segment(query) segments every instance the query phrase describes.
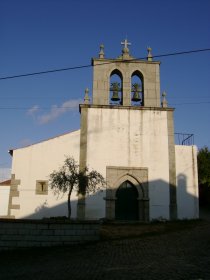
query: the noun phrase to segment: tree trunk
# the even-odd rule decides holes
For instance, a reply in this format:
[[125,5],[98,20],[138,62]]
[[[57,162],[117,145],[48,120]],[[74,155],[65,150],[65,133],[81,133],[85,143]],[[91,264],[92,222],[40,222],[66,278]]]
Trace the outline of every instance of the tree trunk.
[[68,194],[68,219],[72,218],[71,217],[71,202],[70,197],[71,199],[72,188],[71,188]]

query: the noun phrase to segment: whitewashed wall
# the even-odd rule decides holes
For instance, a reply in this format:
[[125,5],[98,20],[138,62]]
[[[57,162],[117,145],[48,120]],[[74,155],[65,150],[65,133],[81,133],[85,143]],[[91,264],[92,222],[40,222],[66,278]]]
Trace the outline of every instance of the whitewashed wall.
[[[13,204],[19,204],[21,209],[13,210],[12,211],[11,215],[15,215],[16,218],[39,218],[53,216],[63,216],[67,215],[67,195],[65,195],[61,198],[57,199],[49,188],[48,191],[48,195],[39,195],[35,194],[36,180],[49,180],[49,174],[63,165],[65,156],[73,156],[76,161],[79,162],[80,129],[71,133],[65,134],[24,148],[18,149],[13,151],[12,174],[15,174],[15,179],[20,179],[21,182],[18,188],[20,192],[19,197],[13,198]],[[77,197],[74,192],[72,195],[72,216],[76,218],[76,209]]]
[[[104,109],[89,108],[88,112],[87,141],[87,163],[90,168],[94,168],[106,178],[106,166],[148,167],[149,185],[150,211],[150,219],[163,218],[169,219],[169,198],[168,145],[167,112],[154,110]],[[39,218],[53,216],[62,216],[67,215],[66,195],[61,198],[57,199],[49,188],[48,195],[35,195],[36,180],[48,180],[51,172],[58,169],[63,163],[66,155],[73,156],[79,163],[80,135],[79,130],[43,142],[13,151],[13,155],[12,174],[15,174],[15,178],[22,180],[18,189],[20,193],[19,197],[13,198],[13,204],[19,204],[21,209],[13,210],[11,214],[18,218]],[[198,218],[198,213],[197,155],[196,147],[180,146],[176,146],[177,195],[178,209],[178,218]],[[86,219],[96,219],[105,217],[105,190],[86,198]],[[73,192],[72,199],[72,217],[76,217],[77,196]],[[0,211],[5,212],[6,199],[4,199],[5,204],[1,206]],[[8,196],[8,191],[4,195]]]
[[[167,111],[146,110],[112,109],[88,108],[88,115],[87,151],[87,164],[101,173],[106,177],[106,166],[144,167],[148,167],[149,179],[150,215],[152,219],[161,217],[169,219],[169,190],[168,183],[169,179],[168,152]],[[88,204],[89,211],[87,217],[93,213],[100,213],[99,216],[105,216],[105,202],[101,194],[101,204],[95,205]],[[92,206],[95,208],[91,210]]]
[[6,216],[8,214],[8,210],[9,198],[10,186],[6,185],[0,185],[0,217],[2,216]]
[[194,146],[175,146],[176,156],[176,162],[177,184],[177,194],[178,216],[179,219],[194,219],[199,218],[199,209],[198,194],[197,159],[197,148]]

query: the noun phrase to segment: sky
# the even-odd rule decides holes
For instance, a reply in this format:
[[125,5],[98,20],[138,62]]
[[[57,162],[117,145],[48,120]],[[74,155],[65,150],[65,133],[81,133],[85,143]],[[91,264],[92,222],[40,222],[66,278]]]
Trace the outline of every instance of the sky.
[[[117,58],[121,53],[122,48],[121,43],[126,37],[131,42],[130,53],[136,58],[144,58],[147,54],[147,47],[150,46],[154,55],[210,48],[210,0],[152,0],[148,1],[138,0],[108,0],[104,1],[92,0],[0,0],[0,78],[16,75],[91,64],[91,57],[98,57],[100,43],[104,44],[106,58]],[[92,67],[47,74],[0,80],[0,181],[6,169],[11,167],[11,157],[7,150],[21,147],[78,129],[80,125],[79,103],[83,101],[85,88],[89,87],[91,96],[92,88]],[[198,148],[210,145],[210,51],[176,56],[163,57],[156,59],[161,61],[160,71],[161,83],[161,92],[166,91],[169,107],[175,107],[175,132],[194,134],[194,141]]]

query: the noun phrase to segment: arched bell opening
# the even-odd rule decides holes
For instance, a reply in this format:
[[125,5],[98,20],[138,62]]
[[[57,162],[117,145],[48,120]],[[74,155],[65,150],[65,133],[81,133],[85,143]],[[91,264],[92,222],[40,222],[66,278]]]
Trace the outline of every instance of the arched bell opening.
[[110,91],[109,100],[109,104],[114,105],[122,105],[123,97],[122,90],[123,78],[121,72],[117,69],[116,69],[112,71],[110,75]]
[[139,220],[138,193],[137,189],[131,182],[127,180],[120,185],[116,192],[115,209],[115,219],[120,220]]
[[131,105],[134,106],[144,106],[144,87],[143,76],[141,72],[137,71],[134,71],[131,77]]

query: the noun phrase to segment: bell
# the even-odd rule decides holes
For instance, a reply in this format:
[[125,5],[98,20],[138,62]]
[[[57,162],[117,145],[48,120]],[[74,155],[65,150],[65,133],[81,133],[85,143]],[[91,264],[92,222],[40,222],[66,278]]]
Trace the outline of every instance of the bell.
[[111,100],[114,101],[119,101],[120,99],[118,93],[118,91],[113,91],[113,94]]
[[135,91],[133,95],[132,101],[136,102],[141,101],[141,99],[138,91]]
[[132,86],[132,88],[133,96],[132,101],[135,102],[141,101],[141,98],[139,92],[142,92],[142,88],[141,87],[138,83],[134,83]]

